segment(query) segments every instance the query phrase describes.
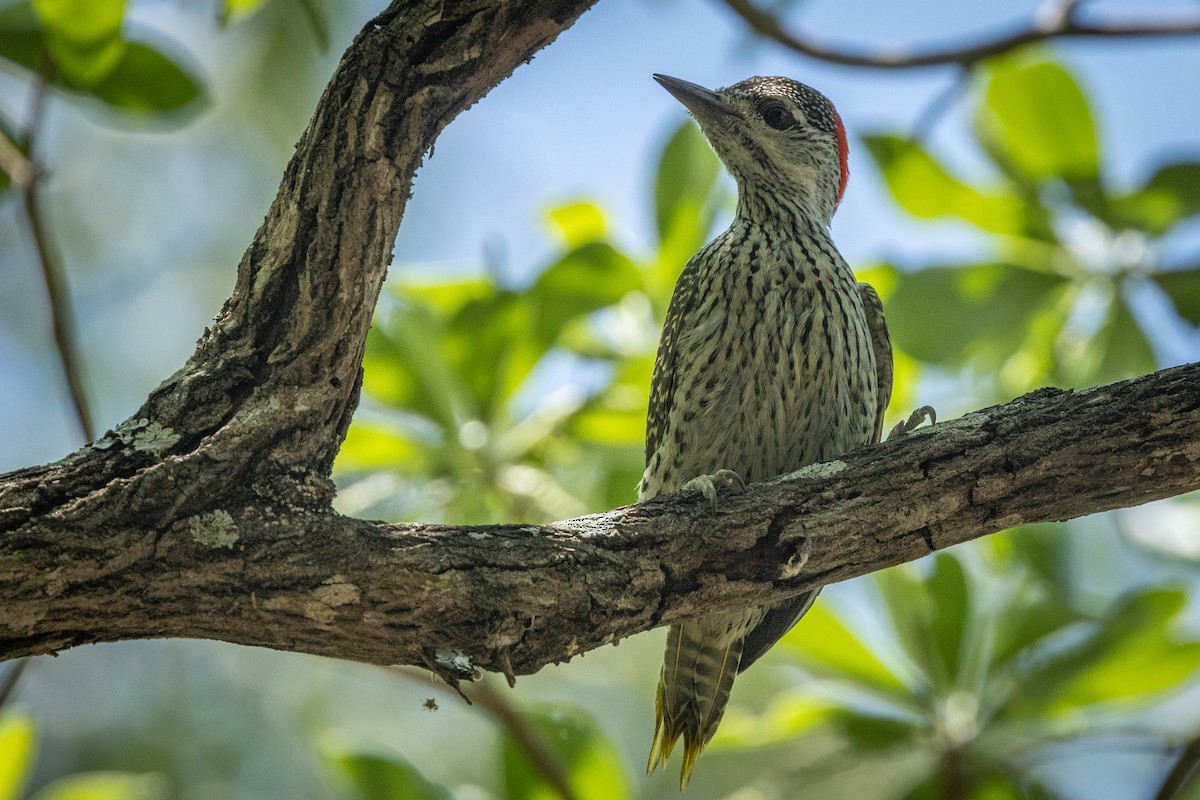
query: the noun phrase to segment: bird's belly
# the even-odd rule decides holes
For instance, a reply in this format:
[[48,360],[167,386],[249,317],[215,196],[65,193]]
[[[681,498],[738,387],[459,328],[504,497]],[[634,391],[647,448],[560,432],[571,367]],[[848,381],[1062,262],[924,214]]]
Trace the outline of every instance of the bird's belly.
[[696,410],[694,423],[684,426],[678,473],[682,480],[721,469],[732,469],[748,481],[760,481],[835,457],[871,440],[873,434],[876,385],[874,359],[865,335],[866,325],[841,324],[836,334],[815,335],[821,326],[815,325],[807,342],[790,329],[804,326],[804,317],[795,317],[799,324],[782,324],[765,319],[759,329],[773,334],[746,343],[742,360],[712,364],[719,377]]

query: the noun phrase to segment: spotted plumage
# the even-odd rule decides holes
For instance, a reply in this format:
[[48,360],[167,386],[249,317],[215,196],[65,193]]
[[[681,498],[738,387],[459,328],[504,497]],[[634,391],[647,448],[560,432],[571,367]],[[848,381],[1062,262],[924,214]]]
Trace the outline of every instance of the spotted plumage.
[[[787,78],[752,78],[716,92],[674,78],[654,77],[691,111],[711,145],[738,183],[739,202],[731,227],[699,251],[683,269],[669,307],[655,365],[647,427],[646,468],[639,490],[639,500],[700,484],[720,470],[731,470],[747,481],[761,481],[840,454],[878,438],[891,387],[891,349],[879,299],[869,285],[859,284],[832,242],[828,225],[846,187],[846,135],[835,109],[821,93]],[[735,675],[755,661],[809,609],[816,591],[775,604],[703,617],[670,627],[656,705],[656,728],[648,768],[665,763],[678,737],[685,741],[680,787],[685,786],[698,756],[720,722]]]

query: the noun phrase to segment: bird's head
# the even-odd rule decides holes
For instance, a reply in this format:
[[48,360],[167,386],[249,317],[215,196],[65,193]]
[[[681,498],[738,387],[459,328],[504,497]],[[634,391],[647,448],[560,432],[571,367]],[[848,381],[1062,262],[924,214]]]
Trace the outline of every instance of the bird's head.
[[806,85],[784,77],[753,77],[716,91],[677,78],[657,74],[653,77],[691,112],[711,146],[738,183],[741,207],[758,212],[788,211],[790,206],[814,215],[827,225],[842,197],[848,177],[846,133],[841,120],[832,103],[824,95]]

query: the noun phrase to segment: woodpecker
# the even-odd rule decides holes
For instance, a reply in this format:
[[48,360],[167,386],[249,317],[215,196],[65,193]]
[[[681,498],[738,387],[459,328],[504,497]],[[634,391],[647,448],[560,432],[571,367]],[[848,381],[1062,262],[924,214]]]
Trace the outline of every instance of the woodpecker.
[[[846,134],[838,113],[824,94],[784,77],[753,77],[717,91],[657,73],[654,78],[690,111],[710,145],[738,184],[738,203],[730,227],[691,258],[680,275],[671,300],[656,357],[648,412],[645,471],[639,486],[639,500],[685,489],[700,490],[716,509],[717,487],[765,480],[879,440],[892,383],[892,350],[881,303],[873,287],[858,281],[832,241],[829,227],[848,179]],[[686,786],[697,758],[719,726],[735,676],[758,659],[801,618],[816,598],[816,590],[776,603],[701,617],[670,627],[656,699],[656,723],[647,772],[665,764],[678,738],[684,738],[680,790]]]

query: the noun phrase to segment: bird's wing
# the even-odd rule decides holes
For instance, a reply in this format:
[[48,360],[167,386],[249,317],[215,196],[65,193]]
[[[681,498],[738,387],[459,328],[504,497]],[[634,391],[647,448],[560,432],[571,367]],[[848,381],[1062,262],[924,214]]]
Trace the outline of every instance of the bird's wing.
[[738,667],[738,674],[744,671],[764,654],[797,623],[813,604],[821,587],[795,596],[769,606],[762,619],[746,636],[743,645],[742,657]]
[[884,421],[884,415],[891,397],[893,382],[893,357],[890,336],[879,296],[871,285],[861,282],[858,285],[865,312],[876,364],[877,390],[876,412],[873,442],[880,442]]
[[687,320],[688,312],[695,309],[694,297],[699,280],[699,261],[705,250],[701,251],[690,260],[681,273],[669,305],[655,361],[649,400],[645,452],[646,462],[648,466],[662,441],[668,423],[678,372],[677,357],[679,336],[688,329]]

